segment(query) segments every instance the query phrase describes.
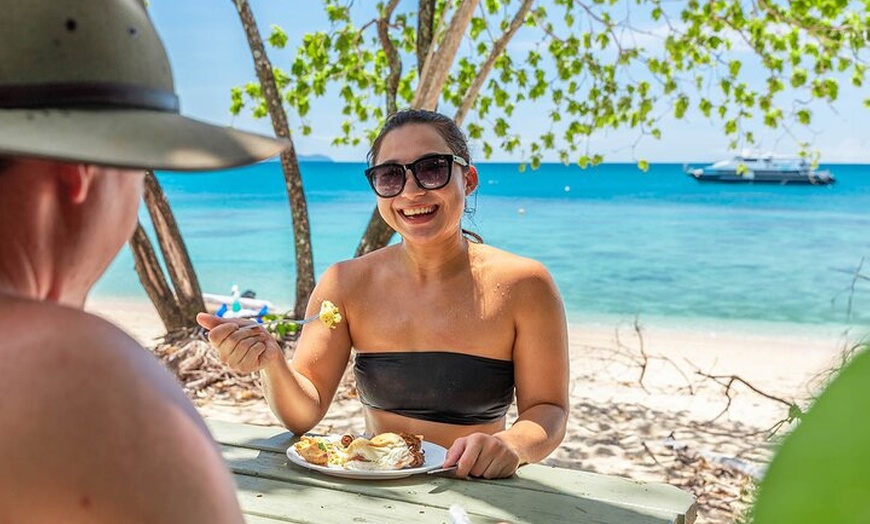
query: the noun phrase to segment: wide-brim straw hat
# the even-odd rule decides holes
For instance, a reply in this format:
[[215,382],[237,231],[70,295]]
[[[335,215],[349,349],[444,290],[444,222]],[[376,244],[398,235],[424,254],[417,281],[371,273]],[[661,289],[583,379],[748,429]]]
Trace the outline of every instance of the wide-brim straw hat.
[[140,0],[1,0],[0,5],[0,156],[24,156],[120,167],[177,170],[207,170],[243,165],[273,156],[288,146],[289,142],[209,124],[181,116],[166,52]]

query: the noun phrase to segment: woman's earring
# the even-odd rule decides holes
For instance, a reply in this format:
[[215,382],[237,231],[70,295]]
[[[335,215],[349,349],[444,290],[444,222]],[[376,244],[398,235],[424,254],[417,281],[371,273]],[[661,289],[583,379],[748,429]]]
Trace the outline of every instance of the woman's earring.
[[466,196],[470,195],[477,189],[478,179],[478,174],[476,168],[473,166],[469,166],[469,167],[465,174],[465,190]]

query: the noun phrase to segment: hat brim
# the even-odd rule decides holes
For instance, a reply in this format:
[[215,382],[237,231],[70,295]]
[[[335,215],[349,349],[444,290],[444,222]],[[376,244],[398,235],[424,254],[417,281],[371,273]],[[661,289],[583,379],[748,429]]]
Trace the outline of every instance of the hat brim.
[[275,156],[290,145],[289,141],[245,132],[201,122],[178,114],[144,110],[44,109],[17,109],[13,110],[0,110],[0,155],[33,157],[104,165],[117,167],[183,171],[202,171],[240,166]]

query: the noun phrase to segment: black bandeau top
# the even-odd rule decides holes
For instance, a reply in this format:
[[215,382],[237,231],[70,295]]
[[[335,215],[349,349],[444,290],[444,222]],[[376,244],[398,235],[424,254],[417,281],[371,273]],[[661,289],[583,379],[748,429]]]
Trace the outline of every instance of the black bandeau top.
[[366,406],[421,420],[460,425],[469,425],[493,422],[504,417],[513,401],[515,384],[513,362],[452,352],[429,351],[425,352],[394,352],[356,353],[354,373],[360,400]]

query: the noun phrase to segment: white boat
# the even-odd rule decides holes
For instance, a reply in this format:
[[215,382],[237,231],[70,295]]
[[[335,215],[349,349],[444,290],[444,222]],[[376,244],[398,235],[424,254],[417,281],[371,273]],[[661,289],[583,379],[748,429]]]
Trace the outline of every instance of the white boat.
[[770,153],[758,154],[745,152],[727,160],[722,160],[701,168],[684,167],[685,172],[700,182],[757,183],[827,185],[835,182],[835,178],[828,170],[817,170],[805,159],[800,157],[775,155]]

